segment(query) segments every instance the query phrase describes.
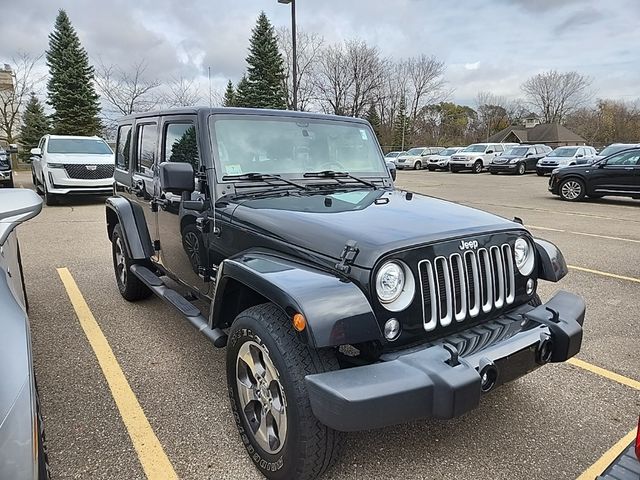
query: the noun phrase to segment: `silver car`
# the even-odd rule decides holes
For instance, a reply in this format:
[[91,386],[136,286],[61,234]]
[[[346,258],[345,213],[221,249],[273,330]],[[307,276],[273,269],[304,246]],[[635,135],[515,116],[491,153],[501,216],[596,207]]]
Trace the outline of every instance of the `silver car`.
[[27,305],[18,241],[15,229],[17,225],[37,215],[42,209],[42,200],[35,192],[25,189],[1,189],[0,194],[0,312],[0,412],[0,479],[22,480],[49,479],[42,421],[40,414],[32,361],[30,331],[27,313]]

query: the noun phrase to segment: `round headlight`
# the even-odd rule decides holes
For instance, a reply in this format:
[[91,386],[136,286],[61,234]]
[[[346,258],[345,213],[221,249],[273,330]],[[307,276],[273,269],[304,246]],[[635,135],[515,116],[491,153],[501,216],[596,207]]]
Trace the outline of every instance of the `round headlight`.
[[388,262],[381,267],[378,272],[376,278],[376,292],[382,304],[390,303],[397,299],[402,292],[405,282],[405,277],[404,270],[398,263],[392,262]]
[[515,241],[514,248],[514,254],[516,266],[522,275],[527,276],[533,271],[534,261],[534,253],[528,241],[522,237],[520,237]]

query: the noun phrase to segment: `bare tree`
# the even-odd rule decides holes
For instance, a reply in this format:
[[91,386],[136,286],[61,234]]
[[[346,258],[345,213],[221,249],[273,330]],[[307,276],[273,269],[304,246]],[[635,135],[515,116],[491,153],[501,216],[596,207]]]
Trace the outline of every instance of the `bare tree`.
[[408,58],[404,62],[408,83],[408,94],[410,98],[409,109],[410,118],[415,119],[422,108],[430,104],[438,103],[446,98],[445,89],[446,82],[443,77],[445,69],[444,62],[440,61],[433,56],[429,57],[423,54],[421,56]]
[[381,58],[377,48],[369,46],[362,40],[350,40],[342,44],[332,45],[324,49],[320,55],[314,78],[317,99],[324,110],[335,114],[362,117],[384,82],[384,73],[388,63],[386,59]]
[[143,112],[152,110],[160,103],[161,99],[154,91],[160,84],[159,80],[146,78],[145,74],[147,67],[144,59],[134,63],[131,68],[125,69],[115,65],[106,65],[100,59],[97,63],[95,80],[102,97],[117,115],[128,115],[134,112]]
[[[296,54],[297,52],[297,95],[298,109],[303,111],[308,109],[313,99],[314,92],[313,81],[313,71],[324,44],[324,38],[316,33],[310,33],[298,30],[296,39],[297,43]],[[285,73],[284,84],[288,108],[293,109],[293,78],[292,74],[293,66],[293,56],[292,47],[291,30],[285,26],[277,30],[277,38],[284,62],[284,69]]]
[[526,96],[529,103],[541,116],[545,123],[562,123],[568,115],[577,109],[587,104],[593,96],[590,90],[591,79],[575,71],[563,73],[552,70],[547,72],[535,75],[522,84],[521,88]]
[[43,56],[41,55],[35,57],[25,53],[23,53],[12,59],[8,69],[11,85],[0,85],[0,130],[4,135],[8,144],[15,143],[20,123],[20,115],[24,106],[27,102],[31,93],[35,90],[38,84],[43,81],[44,76],[37,73],[37,67]]
[[199,88],[194,78],[189,80],[181,76],[177,78],[172,78],[170,82],[167,85],[167,93],[165,94],[164,101],[169,107],[192,106],[197,105],[203,99]]

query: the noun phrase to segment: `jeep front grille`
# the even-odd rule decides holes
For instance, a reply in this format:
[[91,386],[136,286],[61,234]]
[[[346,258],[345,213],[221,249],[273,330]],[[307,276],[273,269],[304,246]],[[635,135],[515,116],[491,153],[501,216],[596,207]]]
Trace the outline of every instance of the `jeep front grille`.
[[445,327],[451,324],[453,320],[459,322],[485,314],[513,303],[515,299],[515,271],[511,247],[507,243],[500,246],[493,246],[475,251],[470,250],[463,253],[453,253],[448,257],[440,256],[432,260],[421,260],[418,265],[423,306],[423,323],[426,331],[433,331],[438,325]]
[[69,177],[76,179],[92,179],[90,180],[104,179],[113,177],[115,165],[101,164],[103,165],[71,164],[64,164],[64,167]]

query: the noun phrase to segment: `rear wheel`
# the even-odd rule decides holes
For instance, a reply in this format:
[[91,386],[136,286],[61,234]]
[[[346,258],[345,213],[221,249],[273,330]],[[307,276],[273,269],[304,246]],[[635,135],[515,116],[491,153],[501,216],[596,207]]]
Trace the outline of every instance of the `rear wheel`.
[[416,161],[416,163],[414,165],[414,169],[417,170],[418,170],[422,169],[422,165],[421,161]]
[[116,224],[112,236],[112,253],[114,269],[118,288],[122,296],[129,301],[135,301],[149,297],[152,293],[144,283],[137,277],[130,272],[130,266],[137,263],[130,259],[125,247],[125,242],[120,225]]
[[473,168],[473,172],[477,174],[477,173],[481,173],[483,168],[483,164],[481,160],[478,160],[474,163]]
[[300,340],[287,315],[275,305],[268,303],[252,307],[239,314],[231,326],[227,348],[227,378],[231,407],[241,438],[252,460],[261,473],[270,480],[303,479],[311,480],[321,475],[334,461],[340,449],[342,435],[319,422],[312,413],[305,381],[307,375],[338,369],[338,363],[333,350],[318,350],[312,348]]
[[561,182],[558,189],[561,199],[568,201],[578,201],[583,199],[585,195],[585,186],[583,181],[579,179],[575,178],[570,178]]
[[526,171],[526,166],[524,163],[520,163],[517,167],[517,174],[520,175],[524,175]]

